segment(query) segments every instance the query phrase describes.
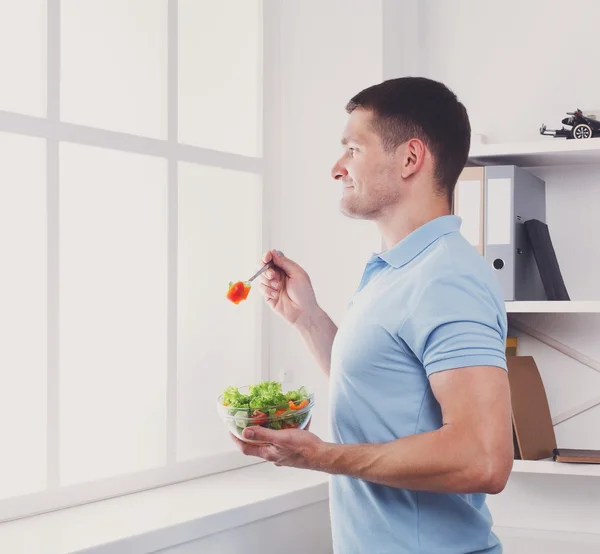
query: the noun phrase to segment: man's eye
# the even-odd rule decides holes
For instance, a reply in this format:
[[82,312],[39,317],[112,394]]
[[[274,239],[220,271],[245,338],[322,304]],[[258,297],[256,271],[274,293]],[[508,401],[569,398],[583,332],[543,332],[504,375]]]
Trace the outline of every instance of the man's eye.
[[349,152],[351,156],[352,155],[355,153],[356,149],[353,147],[348,147],[348,152]]

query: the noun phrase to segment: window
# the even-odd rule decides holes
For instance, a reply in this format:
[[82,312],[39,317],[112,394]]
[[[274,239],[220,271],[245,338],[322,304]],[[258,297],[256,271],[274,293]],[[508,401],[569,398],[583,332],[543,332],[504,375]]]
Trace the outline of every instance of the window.
[[263,165],[263,1],[237,0],[225,3],[189,0],[0,0],[0,72],[5,78],[0,89],[0,281],[0,433],[0,521],[170,483],[256,462],[238,453],[216,411],[216,397],[228,384],[244,384],[265,377],[262,301],[235,306],[224,300],[228,282],[253,272],[264,245]]

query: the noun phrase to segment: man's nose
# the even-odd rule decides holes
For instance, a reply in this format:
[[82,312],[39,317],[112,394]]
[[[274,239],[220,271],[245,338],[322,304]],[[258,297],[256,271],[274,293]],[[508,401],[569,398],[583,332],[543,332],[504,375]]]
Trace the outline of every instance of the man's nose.
[[340,164],[339,160],[333,167],[331,171],[331,173],[332,177],[336,180],[338,180],[342,179],[348,175],[348,173],[346,169]]

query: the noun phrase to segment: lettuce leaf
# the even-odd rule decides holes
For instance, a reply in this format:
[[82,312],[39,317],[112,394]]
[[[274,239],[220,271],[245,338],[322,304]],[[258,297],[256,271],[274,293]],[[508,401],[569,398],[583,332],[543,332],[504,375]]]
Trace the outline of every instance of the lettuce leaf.
[[288,400],[292,400],[296,403],[306,398],[308,398],[308,393],[305,387],[303,386],[298,389],[299,390],[293,391],[289,391],[286,395],[286,396]]
[[272,417],[278,408],[287,408],[289,399],[297,402],[309,397],[308,392],[304,386],[295,391],[290,391],[283,394],[281,382],[273,381],[264,381],[250,386],[247,395],[242,394],[236,387],[231,386],[227,387],[223,393],[223,402],[230,408],[242,408],[257,409],[262,411]]
[[233,408],[244,407],[248,407],[250,399],[250,397],[242,394],[236,387],[230,386],[223,391],[223,403]]

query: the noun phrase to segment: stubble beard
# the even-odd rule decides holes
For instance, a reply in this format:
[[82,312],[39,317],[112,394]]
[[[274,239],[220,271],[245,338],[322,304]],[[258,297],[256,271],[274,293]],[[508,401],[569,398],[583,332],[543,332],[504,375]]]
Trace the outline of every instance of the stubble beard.
[[384,178],[379,180],[371,187],[361,187],[362,190],[370,190],[368,196],[360,195],[356,195],[356,188],[350,192],[350,197],[343,196],[340,203],[340,210],[342,214],[350,218],[368,220],[376,220],[381,218],[387,209],[399,202],[401,198],[400,190],[391,186],[389,181]]

